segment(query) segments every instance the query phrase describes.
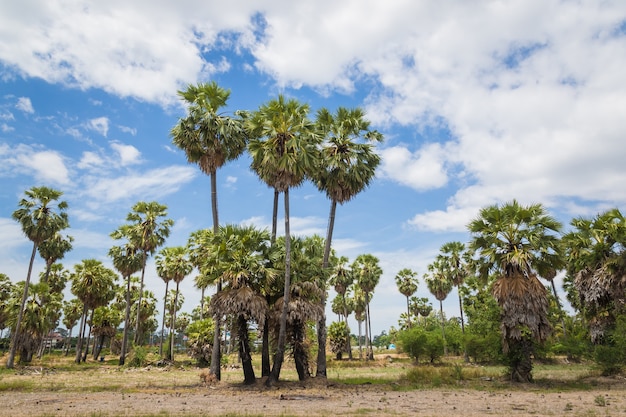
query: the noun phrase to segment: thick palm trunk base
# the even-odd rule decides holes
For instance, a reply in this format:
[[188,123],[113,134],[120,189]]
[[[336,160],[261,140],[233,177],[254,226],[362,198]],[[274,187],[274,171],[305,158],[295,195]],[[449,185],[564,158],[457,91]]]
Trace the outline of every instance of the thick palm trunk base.
[[294,327],[295,334],[294,337],[294,345],[293,352],[295,365],[299,380],[300,381],[304,381],[310,377],[308,352],[304,343],[304,337],[305,329],[303,324],[296,324]]
[[243,315],[238,316],[239,354],[242,362],[242,366],[244,374],[244,384],[248,385],[256,383],[256,379],[252,363],[252,359],[250,350],[247,321]]
[[533,342],[530,338],[525,337],[521,339],[509,339],[508,342],[509,349],[507,353],[509,364],[509,369],[512,381],[526,383],[533,382],[532,373],[532,364]]

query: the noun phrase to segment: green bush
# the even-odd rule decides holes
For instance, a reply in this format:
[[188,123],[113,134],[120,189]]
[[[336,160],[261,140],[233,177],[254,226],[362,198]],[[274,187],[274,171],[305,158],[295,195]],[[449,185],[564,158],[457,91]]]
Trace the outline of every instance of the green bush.
[[467,333],[465,339],[465,343],[468,355],[475,363],[494,362],[502,362],[504,358],[502,351],[502,343],[500,334],[490,333],[485,336],[481,336],[476,334]]
[[622,315],[617,318],[615,325],[608,333],[605,338],[605,343],[601,345],[596,345],[594,352],[594,358],[596,362],[601,368],[603,375],[612,375],[620,373],[626,363],[626,316]]
[[433,330],[427,331],[420,327],[417,327],[402,331],[398,334],[398,338],[402,350],[417,362],[422,358],[427,357],[431,363],[437,360],[443,355],[443,339],[438,330]]
[[347,341],[347,337],[349,337],[349,329],[345,322],[334,322],[329,325],[328,331],[328,337],[330,344],[330,348],[332,352],[336,355],[336,359],[342,359],[342,352],[347,352],[348,346]]

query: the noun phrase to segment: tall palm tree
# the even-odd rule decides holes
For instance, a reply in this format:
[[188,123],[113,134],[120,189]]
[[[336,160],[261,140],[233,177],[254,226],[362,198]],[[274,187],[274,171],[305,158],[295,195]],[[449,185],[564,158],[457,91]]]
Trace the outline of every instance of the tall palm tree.
[[117,279],[115,272],[105,267],[100,261],[93,259],[87,259],[74,266],[74,271],[71,275],[72,284],[71,291],[83,304],[83,309],[77,345],[76,363],[81,363],[82,346],[88,312],[93,310],[98,307],[106,305],[115,297],[115,282]]
[[[331,247],[337,203],[343,204],[349,201],[366,188],[374,177],[376,168],[380,161],[380,157],[375,153],[371,143],[362,143],[366,140],[370,142],[382,141],[383,137],[379,132],[370,129],[370,122],[365,119],[364,113],[360,108],[350,109],[339,107],[334,115],[324,108],[318,110],[316,122],[321,134],[326,140],[322,145],[322,156],[319,168],[314,174],[313,179],[319,189],[326,193],[331,202],[322,268],[327,270]],[[326,377],[326,320],[325,314],[318,322],[318,352],[316,377]],[[321,303],[325,305],[325,296]]]
[[383,271],[380,267],[378,258],[370,254],[363,254],[356,257],[352,265],[352,269],[356,276],[356,283],[364,293],[366,309],[365,313],[366,321],[365,333],[366,343],[366,359],[373,360],[373,352],[371,340],[371,324],[370,303],[373,292],[375,288],[378,284]]
[[33,245],[21,303],[16,323],[16,330],[12,334],[10,351],[6,364],[6,368],[13,368],[17,345],[14,341],[19,339],[24,306],[28,297],[28,292],[34,259],[38,248],[43,242],[52,237],[58,232],[69,227],[68,217],[65,211],[69,205],[64,201],[58,201],[63,192],[46,187],[34,187],[25,191],[26,198],[20,200],[18,209],[12,213],[13,219],[19,222],[23,232]]
[[407,322],[408,328],[411,328],[409,298],[418,290],[417,272],[414,271],[408,268],[404,268],[398,272],[395,278],[396,284],[400,293],[406,297],[407,309]]
[[[115,239],[127,238],[132,245],[141,251],[143,258],[141,273],[139,298],[138,305],[141,306],[144,287],[145,270],[148,256],[164,243],[166,239],[169,235],[170,229],[174,224],[174,220],[163,218],[167,216],[167,206],[154,202],[146,202],[140,201],[133,206],[131,212],[127,215],[126,220],[131,223],[122,226],[110,235]],[[139,333],[140,314],[141,308],[138,308],[135,326],[135,343],[140,344]]]
[[514,200],[505,204],[488,206],[480,210],[479,216],[469,224],[468,228],[472,235],[470,248],[475,251],[484,267],[479,268],[485,280],[495,274],[496,279],[492,287],[492,293],[502,309],[501,316],[501,327],[503,346],[510,359],[511,378],[515,381],[528,382],[532,380],[532,355],[534,341],[544,341],[552,331],[548,318],[548,300],[546,290],[537,277],[563,263],[559,240],[556,234],[561,230],[561,224],[547,213],[542,204],[532,204],[525,207]]
[[618,209],[612,209],[601,213],[593,218],[577,218],[572,220],[572,231],[564,235],[562,239],[567,260],[567,274],[572,283],[578,298],[573,304],[579,306],[589,323],[591,338],[594,343],[602,343],[607,333],[614,325],[618,316],[624,313],[626,306],[624,295],[626,291],[626,266],[624,262],[626,242],[626,219]]
[[[121,275],[126,284],[125,299],[124,328],[119,363],[120,366],[124,365],[128,344],[128,333],[130,326],[131,296],[131,275],[141,270],[144,264],[144,257],[142,252],[132,242],[128,241],[123,245],[119,246],[114,246],[109,250],[108,255],[112,260],[114,266]],[[123,231],[119,231],[119,233],[115,233],[111,236],[118,236],[120,239],[123,235]]]
[[[188,85],[186,90],[178,92],[179,96],[189,105],[188,109],[189,113],[187,117],[180,119],[171,132],[173,143],[184,151],[189,162],[198,164],[201,171],[210,176],[213,226],[213,232],[217,233],[219,225],[217,194],[217,170],[227,162],[236,159],[245,151],[247,143],[247,135],[243,124],[244,114],[239,112],[235,118],[218,113],[226,105],[230,94],[230,90],[223,89],[216,82]],[[212,358],[210,370],[219,381],[221,376],[220,369],[220,342],[219,321],[216,321]],[[217,282],[218,292],[222,284]]]
[[252,168],[266,184],[284,195],[286,257],[284,291],[284,305],[280,320],[280,328],[274,362],[267,384],[272,385],[278,380],[284,359],[286,338],[288,306],[290,297],[291,259],[290,213],[289,206],[289,189],[301,185],[307,176],[311,174],[318,165],[319,155],[316,146],[319,142],[313,124],[308,118],[309,106],[294,99],[286,99],[281,95],[276,99],[271,100],[256,110],[248,120],[247,126],[252,138],[248,146],[252,159]]
[[450,269],[446,258],[440,255],[438,255],[434,261],[428,267],[428,273],[424,275],[424,279],[431,294],[439,301],[440,307],[440,313],[442,334],[444,349],[444,355],[447,355],[447,347],[445,333],[445,319],[442,302],[445,300],[452,289],[452,282],[450,278]]

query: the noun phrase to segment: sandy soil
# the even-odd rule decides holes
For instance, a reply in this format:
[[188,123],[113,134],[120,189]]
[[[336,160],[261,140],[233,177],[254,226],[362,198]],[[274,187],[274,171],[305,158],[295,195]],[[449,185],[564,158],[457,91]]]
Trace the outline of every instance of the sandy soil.
[[26,393],[20,392],[4,392],[0,394],[0,416],[130,416],[153,415],[178,416],[254,415],[285,416],[348,416],[353,415],[430,416],[626,416],[626,383],[620,382],[585,391],[545,392],[532,385],[520,390],[510,391],[501,389],[480,391],[473,389],[457,388],[399,391],[372,385],[352,386],[342,386],[331,383],[322,385],[310,382],[306,387],[298,383],[285,382],[272,389],[263,388],[262,384],[252,387],[223,383],[213,386],[190,388],[164,393],[157,390],[138,393],[104,392],[89,393],[53,392]]

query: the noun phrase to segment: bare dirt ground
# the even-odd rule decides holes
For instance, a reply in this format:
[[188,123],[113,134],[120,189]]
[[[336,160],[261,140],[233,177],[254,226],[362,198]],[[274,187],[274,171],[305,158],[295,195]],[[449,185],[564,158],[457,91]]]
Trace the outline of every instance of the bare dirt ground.
[[137,392],[112,391],[88,392],[39,391],[35,392],[0,392],[1,416],[159,416],[216,416],[225,415],[248,416],[326,416],[378,415],[395,416],[626,416],[626,382],[622,377],[589,390],[573,391],[569,390],[561,391],[542,389],[532,385],[509,390],[500,386],[493,390],[462,387],[401,391],[389,386],[369,385],[346,385],[311,381],[305,385],[297,382],[282,382],[273,388],[265,388],[261,382],[250,388],[239,384],[222,382],[212,386],[181,387],[173,390],[151,389],[147,387]]

